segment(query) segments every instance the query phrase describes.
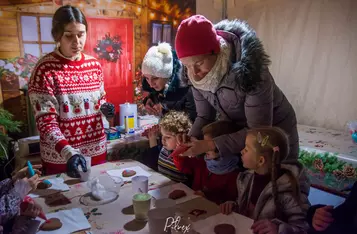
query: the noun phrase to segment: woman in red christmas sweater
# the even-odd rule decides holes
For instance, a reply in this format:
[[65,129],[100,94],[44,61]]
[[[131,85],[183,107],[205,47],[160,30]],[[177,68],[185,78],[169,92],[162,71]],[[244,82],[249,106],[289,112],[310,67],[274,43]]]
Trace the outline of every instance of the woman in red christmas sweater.
[[[197,195],[205,196],[208,199],[218,204],[224,203],[226,201],[237,195],[237,188],[236,181],[239,171],[243,170],[243,168],[240,155],[226,155],[220,158],[218,153],[213,151],[208,151],[205,156],[191,157],[175,155],[173,159],[176,167],[183,173],[193,175],[192,189],[195,190]],[[209,140],[222,135],[232,133],[237,131],[237,129],[241,129],[232,122],[228,121],[218,121],[205,126],[202,130],[205,140]]]
[[52,174],[65,172],[72,177],[79,177],[78,168],[79,164],[86,172],[86,164],[84,156],[91,157],[92,166],[106,161],[106,140],[103,127],[101,109],[101,105],[105,103],[105,96],[102,67],[96,59],[82,53],[86,40],[87,24],[85,16],[78,8],[70,6],[63,6],[56,11],[53,17],[51,33],[57,44],[56,50],[44,56],[37,64],[32,74],[29,85],[29,96],[33,107],[40,136],[41,155],[45,174]]

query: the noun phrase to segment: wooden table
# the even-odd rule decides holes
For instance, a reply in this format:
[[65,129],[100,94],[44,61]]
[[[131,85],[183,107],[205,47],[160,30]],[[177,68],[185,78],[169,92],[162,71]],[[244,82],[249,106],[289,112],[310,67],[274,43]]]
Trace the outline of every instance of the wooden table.
[[[35,199],[43,208],[46,213],[54,212],[60,210],[76,208],[82,208],[83,211],[92,227],[90,231],[93,233],[107,234],[138,233],[149,233],[148,226],[146,223],[141,223],[135,222],[132,207],[132,196],[133,196],[131,183],[126,184],[120,188],[119,197],[116,201],[108,204],[97,206],[88,207],[80,203],[81,196],[89,192],[89,190],[85,183],[78,183],[76,184],[70,185],[70,191],[61,193],[71,201],[71,204],[60,205],[53,207],[47,205],[49,202],[49,198],[41,197]],[[98,176],[102,174],[106,174],[106,170],[125,168],[136,166],[139,166],[148,171],[151,175],[149,178],[149,189],[153,189],[174,184],[171,180],[140,163],[132,160],[122,160],[124,161],[113,162],[109,162],[98,166],[92,167],[92,176]],[[56,175],[63,177],[65,181],[72,180],[62,173],[61,175]],[[50,196],[51,199],[60,198],[60,193]],[[183,203],[183,207],[187,206],[188,204]],[[218,213],[216,209],[214,213]]]

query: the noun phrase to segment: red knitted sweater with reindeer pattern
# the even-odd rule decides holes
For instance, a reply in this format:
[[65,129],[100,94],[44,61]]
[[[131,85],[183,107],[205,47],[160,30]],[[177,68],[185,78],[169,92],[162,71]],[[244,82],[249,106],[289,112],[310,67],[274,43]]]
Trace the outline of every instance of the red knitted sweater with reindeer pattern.
[[29,95],[36,119],[37,126],[40,134],[40,139],[41,157],[46,174],[52,174],[64,172],[66,169],[66,163],[67,159],[75,154],[79,153],[85,156],[92,157],[92,165],[98,164],[104,162],[106,157],[106,141],[102,121],[102,117],[99,106],[105,102],[105,94],[103,82],[103,75],[100,63],[94,58],[83,53],[79,61],[72,61],[64,58],[54,52],[43,57],[38,63],[33,72],[29,84]]

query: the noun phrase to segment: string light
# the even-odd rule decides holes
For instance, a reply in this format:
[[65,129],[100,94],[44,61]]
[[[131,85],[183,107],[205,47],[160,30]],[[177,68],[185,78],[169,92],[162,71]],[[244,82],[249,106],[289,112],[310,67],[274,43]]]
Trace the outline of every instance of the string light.
[[175,27],[177,24],[177,20],[174,20],[173,23]]
[[141,7],[138,7],[137,10],[139,14],[141,11]]
[[150,18],[153,19],[155,17],[155,13],[153,12],[150,13]]
[[163,21],[167,21],[167,17],[165,17],[167,16],[163,17]]

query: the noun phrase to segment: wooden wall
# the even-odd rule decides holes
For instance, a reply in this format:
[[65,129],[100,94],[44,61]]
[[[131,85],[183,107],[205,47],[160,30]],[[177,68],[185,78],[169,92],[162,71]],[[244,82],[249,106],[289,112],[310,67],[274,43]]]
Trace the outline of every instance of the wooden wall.
[[12,12],[2,11],[0,15],[0,59],[12,58],[18,56],[20,56],[20,48],[18,26],[17,18],[17,14],[16,12]]

